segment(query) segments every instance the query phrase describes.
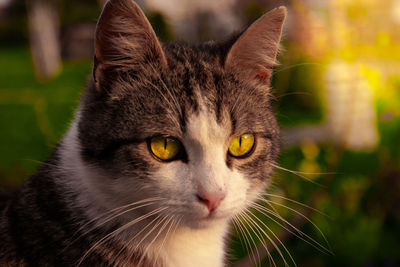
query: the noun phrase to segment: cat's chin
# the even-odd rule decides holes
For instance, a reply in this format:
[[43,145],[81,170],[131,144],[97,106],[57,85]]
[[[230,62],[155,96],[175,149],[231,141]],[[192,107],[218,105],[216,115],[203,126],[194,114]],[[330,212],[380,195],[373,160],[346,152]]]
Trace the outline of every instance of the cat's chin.
[[217,225],[224,224],[230,221],[231,216],[230,216],[211,213],[209,215],[199,218],[189,218],[183,221],[184,226],[194,229],[202,229],[211,228]]

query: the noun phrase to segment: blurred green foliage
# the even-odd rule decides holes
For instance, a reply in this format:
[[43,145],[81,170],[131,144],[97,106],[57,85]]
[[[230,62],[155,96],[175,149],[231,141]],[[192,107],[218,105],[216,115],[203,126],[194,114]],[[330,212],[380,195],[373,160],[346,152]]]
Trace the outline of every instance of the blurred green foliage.
[[175,39],[172,31],[166,20],[163,15],[159,12],[152,12],[148,14],[147,15],[147,16],[157,36],[163,41],[170,41]]
[[64,25],[79,23],[96,23],[98,17],[101,11],[101,8],[96,0],[84,0],[86,1],[78,0],[67,0],[69,1],[61,0],[55,0],[60,14],[61,24]]
[[0,47],[0,95],[0,125],[2,125],[0,133],[0,185],[12,188],[22,183],[36,168],[40,161],[44,160],[54,146],[59,140],[67,128],[74,110],[77,106],[80,92],[84,88],[85,80],[90,71],[90,61],[85,61],[66,63],[60,75],[50,82],[43,84],[39,83],[36,79],[31,65],[28,47],[19,46],[17,47]]
[[297,59],[293,62],[287,62],[289,65],[283,64],[275,69],[271,87],[274,88],[274,97],[276,101],[272,101],[277,111],[277,117],[278,121],[281,126],[293,126],[311,123],[318,123],[322,121],[323,117],[323,108],[319,89],[323,85],[322,76],[323,69],[320,64],[311,63],[305,59]]

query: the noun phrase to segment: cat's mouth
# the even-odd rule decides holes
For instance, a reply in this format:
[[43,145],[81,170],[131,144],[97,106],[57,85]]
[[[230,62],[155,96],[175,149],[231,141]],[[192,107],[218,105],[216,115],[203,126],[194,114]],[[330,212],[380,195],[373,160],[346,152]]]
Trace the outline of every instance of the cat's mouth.
[[215,211],[212,211],[210,212],[204,217],[199,220],[205,221],[209,221],[219,219],[223,219],[225,216],[218,215]]
[[195,220],[191,220],[187,222],[187,226],[188,226],[193,229],[203,229],[212,227],[212,226],[220,224],[221,221],[224,221],[228,219],[226,218],[219,218],[212,216],[207,216],[207,217]]
[[215,224],[218,224],[224,221],[229,221],[232,216],[233,215],[222,211],[215,210],[210,212],[206,214],[199,216],[191,216],[186,217],[185,224],[192,228],[207,228]]

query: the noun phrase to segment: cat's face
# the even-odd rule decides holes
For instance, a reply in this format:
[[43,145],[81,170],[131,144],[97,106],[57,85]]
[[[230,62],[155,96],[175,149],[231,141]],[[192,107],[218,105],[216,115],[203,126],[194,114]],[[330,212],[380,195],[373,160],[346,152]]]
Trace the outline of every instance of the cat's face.
[[[284,10],[275,10],[255,23],[239,38],[235,38],[221,45],[209,43],[199,46],[191,46],[184,44],[160,44],[145,17],[132,1],[112,1],[106,6],[98,25],[96,39],[96,58],[94,68],[94,80],[90,81],[82,103],[79,125],[79,136],[82,158],[92,173],[87,182],[98,196],[99,204],[109,209],[147,199],[159,199],[150,206],[145,207],[139,211],[143,213],[159,209],[160,213],[180,219],[180,223],[193,228],[204,227],[221,220],[227,220],[247,207],[264,188],[268,182],[273,163],[278,153],[278,128],[270,107],[270,98],[268,85],[284,18]],[[130,219],[127,213],[125,219]]]

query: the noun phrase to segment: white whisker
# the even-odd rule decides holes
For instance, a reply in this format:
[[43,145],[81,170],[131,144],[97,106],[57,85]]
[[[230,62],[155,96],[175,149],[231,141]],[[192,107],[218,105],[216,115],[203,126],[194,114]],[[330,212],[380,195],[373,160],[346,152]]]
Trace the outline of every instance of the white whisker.
[[[317,241],[302,231],[298,229],[288,221],[278,214],[276,214],[273,212],[260,205],[255,203],[256,204],[252,207],[257,210],[265,216],[290,233],[297,237],[301,240],[312,246],[318,250],[324,253],[328,251],[330,251]],[[266,212],[277,218],[281,220],[292,228],[292,229],[298,233],[296,233],[292,231],[267,214],[263,213]]]
[[314,226],[314,227],[321,235],[329,248],[325,248],[324,246],[320,245],[324,252],[325,253],[332,254],[332,252],[329,243],[327,239],[323,233],[317,225],[311,220],[306,216],[300,212],[292,208],[287,206],[280,203],[265,199],[263,201],[265,202],[269,202],[275,205],[283,207],[297,214],[306,220]]
[[[169,217],[163,217],[160,221],[159,219],[161,216],[161,214],[148,224],[150,225],[154,222],[156,222],[156,224],[148,231],[146,235],[144,235],[140,241],[136,244],[135,250],[137,250],[147,237],[161,224]],[[138,263],[138,265],[139,267],[146,256],[147,252],[148,249],[157,237],[159,233],[158,233],[150,243],[146,245],[144,250],[143,251]]]
[[274,72],[275,74],[292,68],[300,66],[310,66],[308,65],[314,66],[312,65],[319,66],[323,66],[323,64],[314,62],[303,62],[305,63],[301,63],[289,65],[285,67],[277,68]]
[[[66,249],[78,240],[83,236],[84,236],[110,221],[122,215],[137,209],[148,206],[154,204],[155,200],[160,200],[163,198],[148,198],[150,199],[146,199],[125,205],[106,212],[96,217],[82,225],[76,232],[71,238],[73,238],[69,244],[63,249],[65,250]],[[91,223],[95,223],[95,225],[86,230],[78,236],[75,239],[74,236],[79,232],[89,226],[87,225],[93,224]],[[120,212],[119,211],[134,205],[140,204],[142,203],[146,203],[141,205],[128,209],[124,211]],[[102,216],[106,215],[109,214],[107,218],[102,218]],[[99,223],[95,222],[99,220]]]
[[240,234],[239,238],[243,238],[244,245],[248,255],[253,258],[253,263],[257,262],[252,251],[251,244],[246,232],[244,231],[243,227],[245,227],[244,224],[242,228],[242,224],[239,218],[236,217],[237,215],[234,218],[233,216],[233,221],[238,228],[236,229],[239,229]]
[[[288,221],[285,219],[278,213],[276,211],[270,210],[263,206],[256,203],[254,203],[250,206],[267,217],[284,229],[290,233],[297,236],[298,233],[298,235],[302,236],[304,234],[303,232],[299,230]],[[297,234],[291,230],[280,223],[272,217],[270,215],[274,216],[274,217],[279,219],[288,225],[295,231],[297,232]]]
[[160,246],[158,248],[158,253],[157,253],[154,261],[155,265],[156,266],[157,266],[157,262],[160,255],[160,253],[163,248],[169,233],[171,229],[174,225],[174,223],[176,223],[175,219],[174,221],[174,216],[170,216],[169,218],[164,225],[160,230],[158,234],[159,235],[163,229],[169,225],[169,226],[166,233],[165,234]]
[[290,202],[306,208],[316,212],[328,218],[330,218],[329,216],[321,211],[303,203],[294,200],[283,196],[267,193],[263,193],[264,196],[269,197],[273,197],[283,199]]
[[[253,248],[251,248],[251,252],[253,255],[254,263],[257,267],[260,259],[260,256],[258,250],[254,249],[258,246],[257,245],[252,236],[249,230],[244,225],[244,230],[248,233],[249,237],[252,242],[253,246]],[[238,215],[239,216],[243,219],[242,220],[246,221],[245,216],[244,218],[245,212],[243,212]],[[257,256],[257,258],[254,254],[254,250],[256,252]]]
[[[262,230],[259,226],[260,225],[253,223],[255,222],[250,222],[252,221],[250,217],[245,213],[244,214],[246,217],[247,218],[251,220],[249,223],[253,225],[255,227],[251,227],[251,228],[256,230],[257,232],[258,233],[254,233],[257,237],[261,243],[265,250],[267,254],[269,261],[273,260],[272,261],[274,266],[276,266],[276,264],[271,255],[267,246],[262,237],[263,235],[268,236],[264,231],[261,232],[260,230]],[[259,257],[259,261],[262,261],[262,259],[263,258]],[[253,248],[257,251],[259,250],[257,248]]]
[[[246,218],[248,218],[255,226],[261,230],[274,247],[277,251],[281,257],[285,264],[285,266],[289,266],[286,260],[279,247],[271,237],[251,218],[250,215],[246,214]],[[275,238],[284,248],[291,258],[293,260],[292,256],[291,255],[288,251],[287,249],[279,239],[268,226],[266,226],[260,219],[253,215],[254,217],[255,218],[259,220],[262,224]]]
[[124,230],[141,221],[153,215],[161,212],[167,208],[159,208],[155,210],[137,218],[136,218],[130,222],[118,228],[105,236],[98,241],[93,245],[92,245],[90,249],[86,251],[86,252],[82,257],[76,266],[80,266],[85,258],[93,251],[98,247],[109,240],[112,237]]
[[[165,83],[160,74],[160,73],[155,70],[155,74],[156,72],[158,75],[159,80],[161,83],[164,89],[167,91],[175,105],[176,108],[180,115],[181,116],[183,116],[182,111],[181,107],[180,109],[179,100],[178,102],[177,97],[174,91],[171,90]],[[151,66],[153,69],[154,71],[154,66]]]
[[270,165],[278,169],[286,171],[295,175],[309,182],[322,187],[325,188],[327,187],[315,181],[305,176],[306,175],[332,175],[337,173],[311,173],[296,171],[288,169],[272,163],[270,163]]
[[[251,216],[252,216],[260,223],[271,233],[284,249],[291,259],[291,260],[294,264],[295,267],[296,265],[296,264],[291,254],[284,244],[283,243],[273,231],[261,220],[256,216],[254,214],[250,213],[248,216],[248,218],[256,224],[267,237],[268,235],[258,224],[258,223],[253,220]],[[279,248],[278,251],[278,252],[281,256],[286,266],[289,266]],[[275,244],[273,243],[272,243],[273,245]],[[271,239],[272,241],[272,238]]]

